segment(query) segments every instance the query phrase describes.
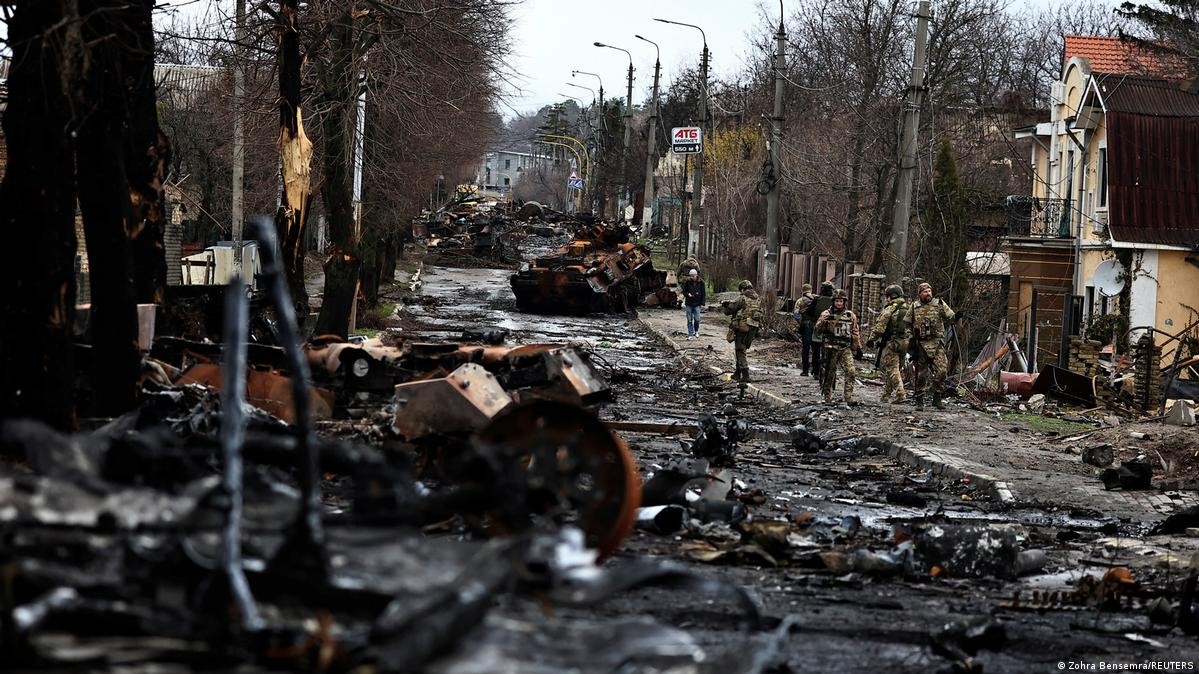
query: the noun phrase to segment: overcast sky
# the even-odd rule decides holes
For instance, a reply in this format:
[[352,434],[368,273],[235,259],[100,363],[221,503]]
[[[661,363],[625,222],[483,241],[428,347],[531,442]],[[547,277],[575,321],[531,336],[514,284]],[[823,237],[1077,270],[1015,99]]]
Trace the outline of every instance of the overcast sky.
[[[536,111],[540,106],[563,100],[562,94],[571,94],[590,104],[592,93],[566,85],[567,81],[595,89],[599,87],[595,77],[581,75],[572,77],[571,70],[591,71],[602,77],[606,95],[624,95],[628,59],[623,52],[592,46],[597,41],[628,49],[633,55],[635,69],[634,100],[646,100],[653,75],[654,48],[649,44],[633,37],[637,33],[660,44],[663,88],[686,66],[697,63],[702,43],[700,33],[694,29],[654,22],[653,18],[664,18],[699,25],[705,31],[713,58],[712,73],[717,77],[738,71],[747,59],[753,31],[761,29],[763,13],[769,11],[772,22],[777,14],[777,0],[605,0],[599,3],[582,0],[522,0],[514,8],[513,49],[505,59],[512,73],[503,115],[510,118],[516,114]],[[173,11],[195,18],[232,11],[233,0],[159,0],[159,22]],[[1010,5],[1025,8],[1048,6],[1052,0],[1010,0]],[[797,4],[794,0],[784,0],[789,11]],[[1100,0],[1115,6],[1119,0]]]
[[654,46],[633,37],[638,34],[659,44],[661,54],[663,86],[686,65],[698,63],[702,45],[702,35],[695,29],[654,22],[655,17],[699,25],[705,32],[712,55],[712,73],[725,74],[738,70],[747,57],[751,30],[760,24],[762,3],[758,0],[606,0],[600,4],[571,0],[525,0],[515,11],[515,50],[508,63],[523,76],[516,82],[510,104],[518,112],[534,111],[543,105],[562,100],[561,93],[575,95],[590,103],[591,93],[565,85],[571,81],[596,90],[597,78],[581,75],[571,78],[572,69],[594,72],[602,78],[606,96],[625,94],[628,57],[622,52],[592,46],[596,40],[626,49],[633,54],[635,71],[634,100],[646,99],[653,75]]

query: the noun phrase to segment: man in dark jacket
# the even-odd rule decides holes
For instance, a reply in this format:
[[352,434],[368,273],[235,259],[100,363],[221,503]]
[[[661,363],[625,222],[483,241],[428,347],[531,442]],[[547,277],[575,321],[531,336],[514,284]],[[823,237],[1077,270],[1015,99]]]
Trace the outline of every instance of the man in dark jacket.
[[804,355],[805,368],[801,374],[808,374],[807,361],[810,352],[811,364],[810,374],[820,381],[823,371],[823,335],[813,329],[816,322],[821,314],[832,306],[835,287],[831,281],[826,281],[821,284],[820,293],[804,305],[801,321],[806,327],[806,334],[810,335],[808,343],[805,344]]
[[699,333],[701,311],[706,299],[705,283],[699,278],[697,270],[693,268],[688,273],[688,278],[683,284],[684,307],[686,314],[688,340],[695,340]]
[[812,329],[814,325],[814,320],[810,320],[808,314],[810,310],[814,310],[813,305],[817,297],[812,291],[812,285],[808,283],[803,283],[801,297],[797,300],[794,308],[793,317],[799,322],[801,331],[801,342],[802,376],[809,376],[810,354],[813,349],[812,342]]

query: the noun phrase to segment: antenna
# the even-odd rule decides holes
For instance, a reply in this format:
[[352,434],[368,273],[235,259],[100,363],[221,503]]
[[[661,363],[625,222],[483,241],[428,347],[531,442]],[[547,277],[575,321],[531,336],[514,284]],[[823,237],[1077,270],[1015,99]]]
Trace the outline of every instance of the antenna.
[[1123,291],[1125,283],[1122,277],[1125,271],[1122,264],[1117,260],[1106,260],[1097,267],[1092,278],[1092,284],[1100,294],[1106,297],[1112,297],[1118,295]]

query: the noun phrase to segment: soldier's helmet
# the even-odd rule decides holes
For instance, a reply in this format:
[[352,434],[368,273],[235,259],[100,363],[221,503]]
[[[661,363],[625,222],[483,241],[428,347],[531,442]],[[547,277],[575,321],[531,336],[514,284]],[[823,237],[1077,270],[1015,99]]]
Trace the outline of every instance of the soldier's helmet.
[[848,296],[847,292],[843,289],[838,289],[833,293],[832,297],[834,300],[839,299],[847,300]]
[[901,287],[897,284],[893,284],[886,287],[884,294],[888,297],[894,299],[902,296],[903,292]]
[[753,289],[753,284],[748,280],[742,280],[738,286],[739,290]]
[[822,282],[821,287],[822,290],[827,289],[834,289],[835,285],[830,281],[826,281]]

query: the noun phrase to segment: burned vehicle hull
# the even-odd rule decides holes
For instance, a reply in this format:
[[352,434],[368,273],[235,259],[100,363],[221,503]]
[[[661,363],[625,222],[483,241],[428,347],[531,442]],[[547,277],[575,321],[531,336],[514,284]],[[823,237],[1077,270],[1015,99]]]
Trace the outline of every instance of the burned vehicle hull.
[[562,313],[623,312],[640,305],[645,293],[652,293],[665,286],[667,273],[654,269],[647,248],[630,243],[622,243],[609,250],[595,251],[593,242],[577,241],[553,255],[535,259],[525,265],[510,278],[519,311],[533,313]]

